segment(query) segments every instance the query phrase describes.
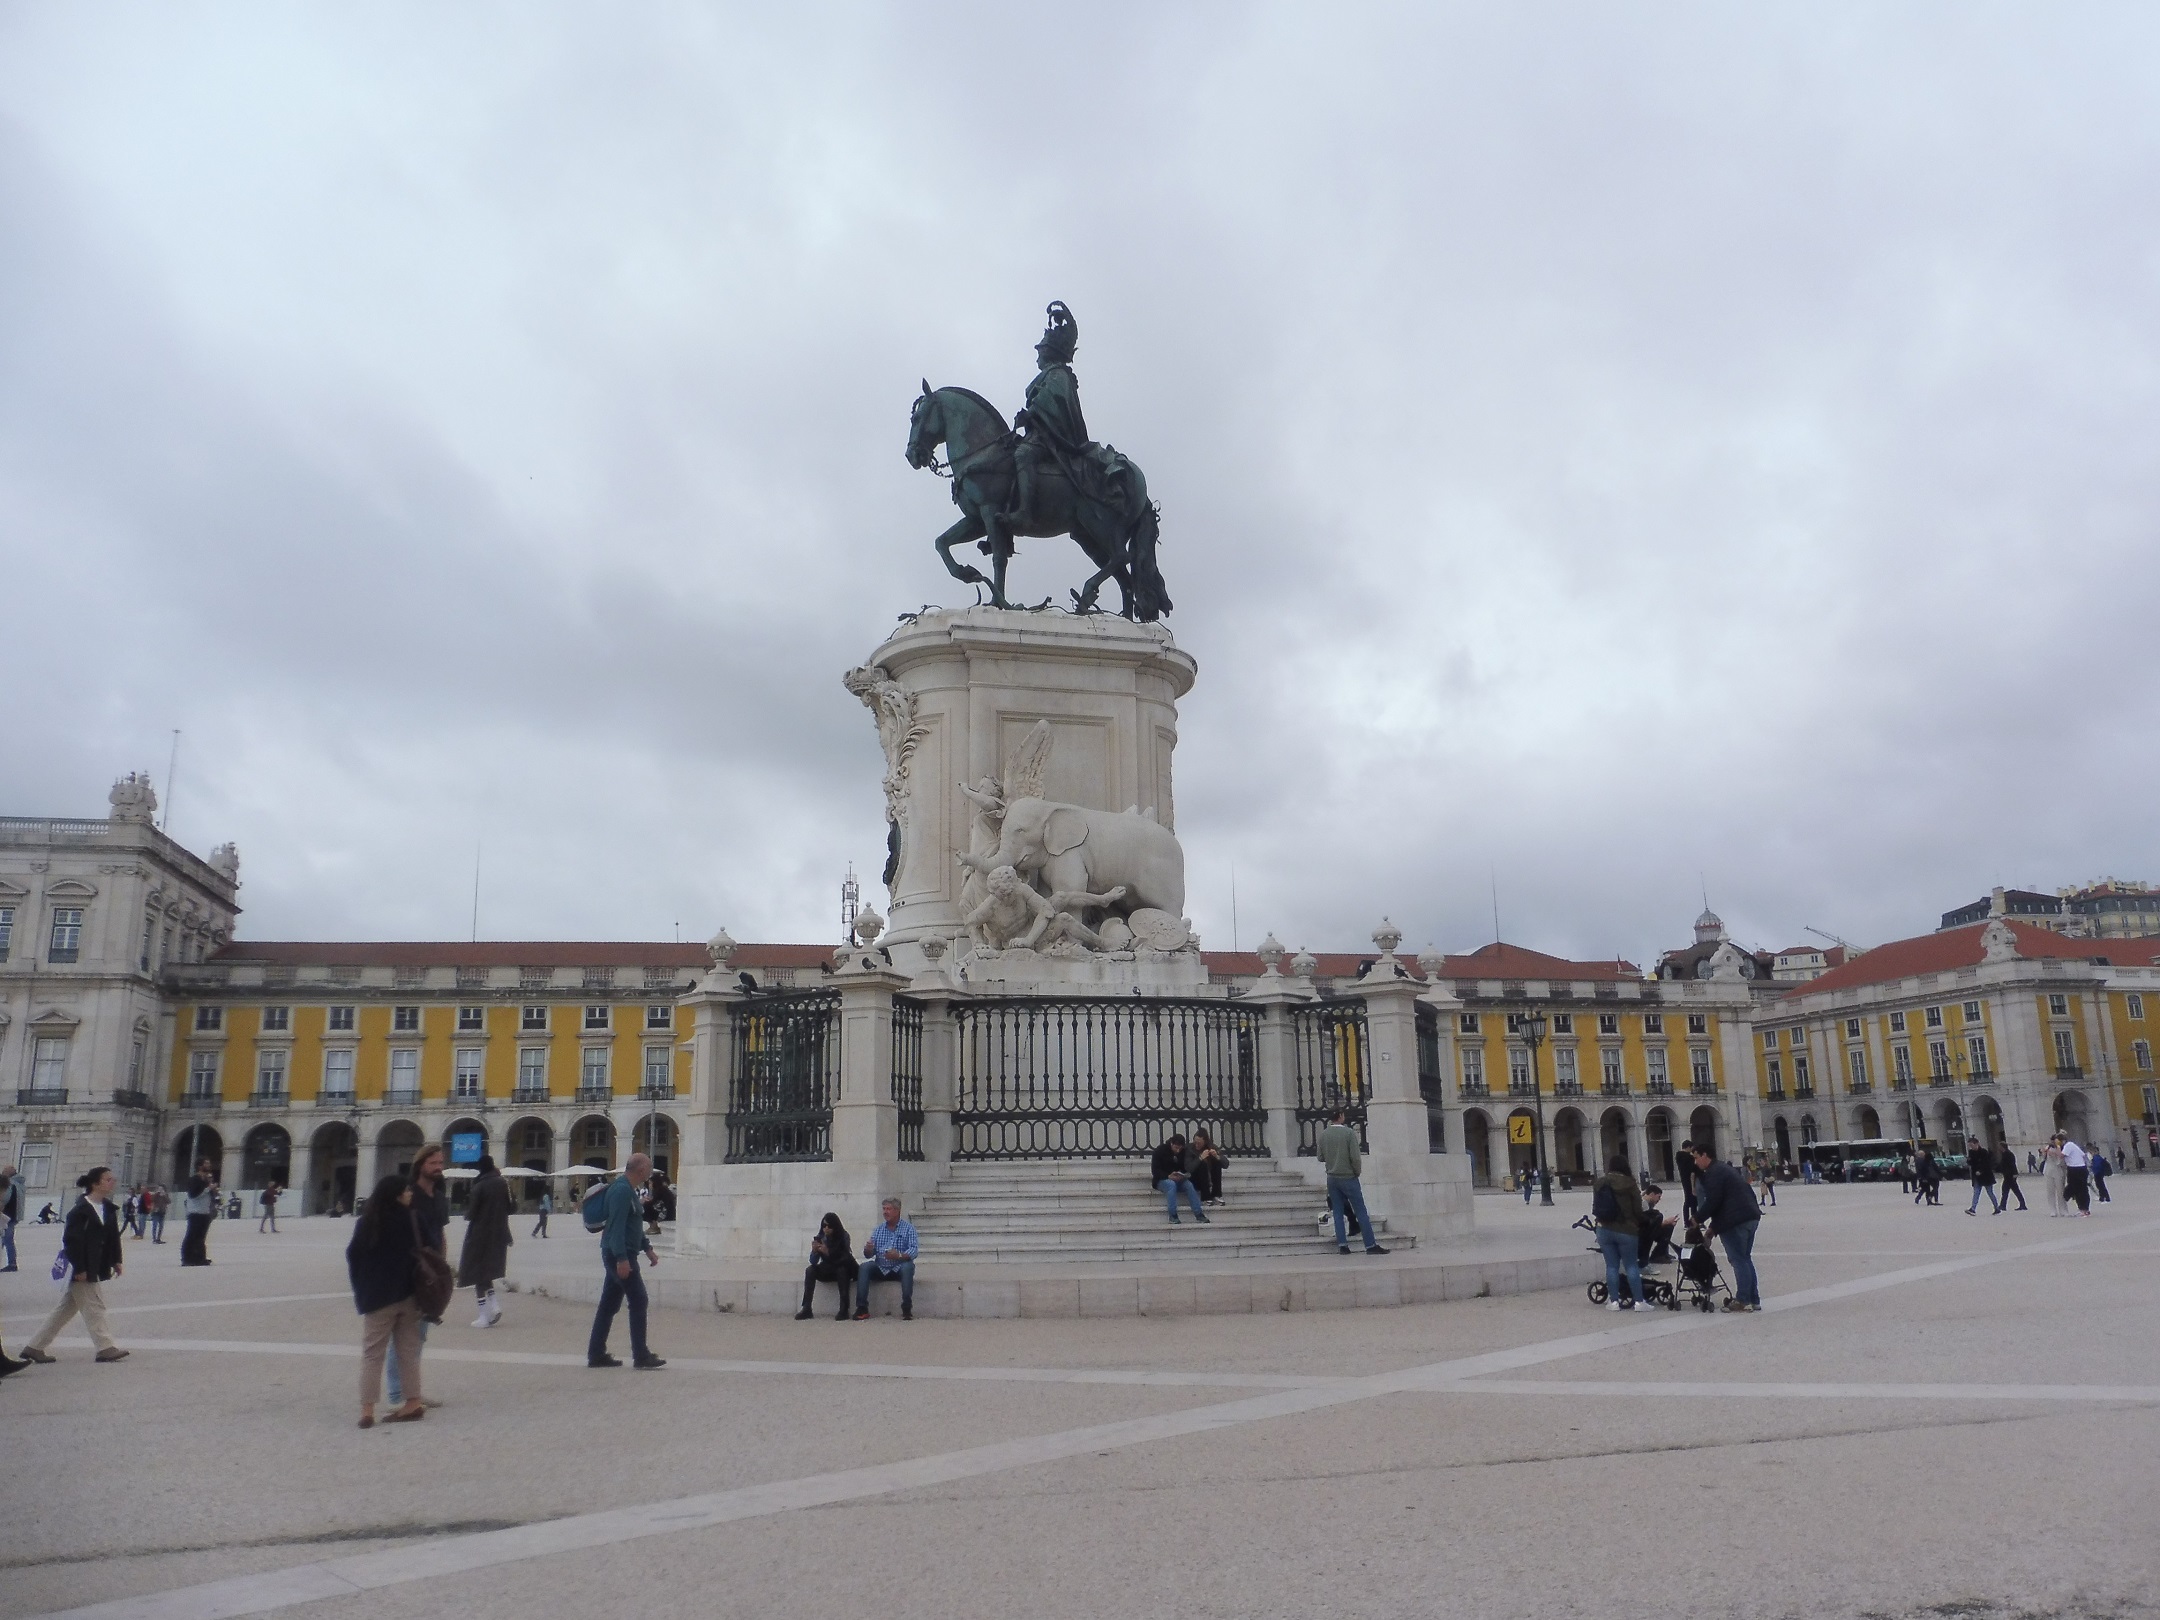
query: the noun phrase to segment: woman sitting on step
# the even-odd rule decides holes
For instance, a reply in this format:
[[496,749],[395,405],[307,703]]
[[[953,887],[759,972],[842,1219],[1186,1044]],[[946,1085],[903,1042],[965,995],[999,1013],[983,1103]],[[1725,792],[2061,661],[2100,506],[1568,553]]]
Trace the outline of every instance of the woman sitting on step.
[[1205,1128],[1196,1128],[1186,1152],[1186,1168],[1205,1206],[1219,1206],[1223,1204],[1222,1186],[1223,1174],[1227,1161]]
[[849,1320],[849,1302],[860,1265],[854,1256],[852,1240],[837,1214],[828,1211],[812,1241],[810,1263],[806,1268],[802,1304],[795,1320],[812,1319],[814,1294],[817,1283],[822,1280],[836,1284],[839,1292],[839,1306],[835,1320]]

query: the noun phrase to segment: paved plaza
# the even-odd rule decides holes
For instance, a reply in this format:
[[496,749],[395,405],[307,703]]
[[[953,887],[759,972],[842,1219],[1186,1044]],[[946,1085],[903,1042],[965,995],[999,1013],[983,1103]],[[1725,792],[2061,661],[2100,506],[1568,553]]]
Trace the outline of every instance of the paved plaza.
[[[808,1322],[712,1311],[656,1310],[657,1374],[584,1367],[585,1305],[518,1294],[499,1329],[476,1331],[465,1293],[429,1346],[426,1389],[446,1403],[412,1428],[355,1429],[358,1324],[343,1284],[344,1222],[296,1221],[278,1238],[220,1225],[211,1270],[181,1272],[175,1246],[130,1245],[128,1274],[106,1289],[128,1361],[96,1366],[80,1337],[0,1388],[0,1615],[578,1615],[939,1616],[2089,1615],[2151,1613],[2160,1525],[2159,1178],[2124,1177],[2092,1220],[1965,1216],[1962,1188],[1921,1209],[1890,1186],[1789,1188],[1756,1250],[1768,1307],[1761,1316],[1616,1315],[1591,1308],[1578,1288],[1392,1309],[1069,1320]],[[0,1279],[8,1347],[27,1338],[57,1292],[45,1275],[58,1229],[21,1228],[24,1271]],[[1550,1212],[1481,1197],[1480,1229],[1565,1252],[1586,1193]],[[592,1241],[559,1219],[550,1265]]]

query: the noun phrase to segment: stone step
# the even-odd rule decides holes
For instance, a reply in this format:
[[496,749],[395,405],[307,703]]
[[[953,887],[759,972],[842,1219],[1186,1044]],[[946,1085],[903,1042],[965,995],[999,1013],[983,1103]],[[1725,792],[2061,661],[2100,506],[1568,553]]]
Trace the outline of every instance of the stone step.
[[[1205,1246],[1150,1243],[1117,1244],[1093,1242],[1066,1244],[1053,1251],[1027,1243],[941,1248],[936,1252],[956,1263],[977,1261],[1049,1266],[1063,1264],[1126,1262],[1158,1263],[1177,1260],[1209,1262],[1246,1259],[1335,1257],[1333,1241],[1300,1243],[1286,1240],[1258,1239]],[[1409,1246],[1391,1238],[1385,1246],[1399,1253]]]
[[[1060,1192],[1018,1189],[1009,1193],[929,1194],[917,1204],[917,1218],[974,1213],[990,1214],[1025,1209],[1068,1212],[1073,1214],[1112,1213],[1151,1206],[1160,1214],[1164,1196],[1156,1191],[1128,1192]],[[1276,1214],[1316,1211],[1326,1206],[1323,1195],[1310,1189],[1269,1190],[1264,1192],[1226,1188],[1224,1207]]]

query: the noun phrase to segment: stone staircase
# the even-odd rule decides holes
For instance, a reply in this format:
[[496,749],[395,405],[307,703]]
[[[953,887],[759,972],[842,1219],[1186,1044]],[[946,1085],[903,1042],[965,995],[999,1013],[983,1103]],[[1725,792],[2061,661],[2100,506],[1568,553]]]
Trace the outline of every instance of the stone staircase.
[[[911,1214],[926,1256],[960,1263],[1151,1262],[1205,1262],[1333,1254],[1332,1228],[1317,1224],[1326,1197],[1299,1177],[1266,1160],[1234,1160],[1224,1176],[1224,1207],[1207,1209],[1208,1224],[1197,1224],[1181,1201],[1181,1225],[1168,1224],[1161,1193],[1148,1187],[1143,1160],[973,1162],[956,1164]],[[1383,1238],[1391,1249],[1408,1249],[1413,1240],[1387,1237],[1382,1221]]]

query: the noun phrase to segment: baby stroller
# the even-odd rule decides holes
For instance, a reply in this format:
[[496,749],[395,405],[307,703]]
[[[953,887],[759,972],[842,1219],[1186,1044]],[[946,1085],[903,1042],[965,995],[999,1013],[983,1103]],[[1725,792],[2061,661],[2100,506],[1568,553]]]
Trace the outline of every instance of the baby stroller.
[[1719,1309],[1719,1296],[1732,1297],[1718,1265],[1713,1251],[1699,1226],[1690,1224],[1678,1249],[1678,1285],[1662,1303],[1675,1312],[1687,1304],[1707,1313]]
[[[1653,1273],[1650,1267],[1644,1265],[1638,1269],[1647,1305],[1678,1309],[1673,1286]],[[1586,1290],[1590,1303],[1602,1306],[1609,1297],[1606,1282],[1601,1278],[1588,1283]],[[1588,1232],[1595,1238],[1596,1224],[1592,1217],[1585,1215],[1572,1224],[1574,1228]],[[1591,1253],[1603,1253],[1594,1240],[1589,1247]]]

